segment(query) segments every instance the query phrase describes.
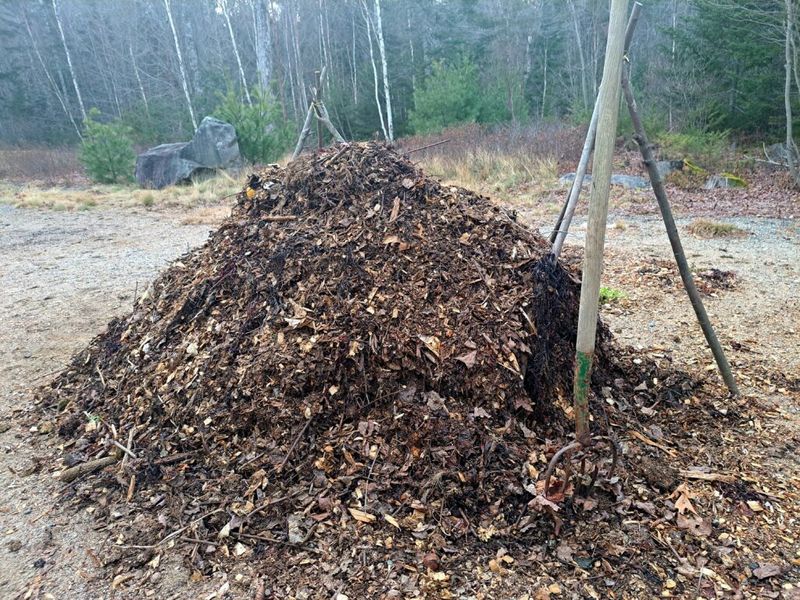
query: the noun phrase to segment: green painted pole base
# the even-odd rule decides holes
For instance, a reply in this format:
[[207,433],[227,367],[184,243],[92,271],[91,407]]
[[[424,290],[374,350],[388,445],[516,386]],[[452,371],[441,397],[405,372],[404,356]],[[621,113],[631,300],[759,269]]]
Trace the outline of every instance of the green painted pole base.
[[591,375],[594,351],[586,352],[576,351],[576,364],[573,393],[574,395],[574,405],[576,432],[576,440],[587,447],[591,441],[591,436],[589,430],[589,394],[591,379]]

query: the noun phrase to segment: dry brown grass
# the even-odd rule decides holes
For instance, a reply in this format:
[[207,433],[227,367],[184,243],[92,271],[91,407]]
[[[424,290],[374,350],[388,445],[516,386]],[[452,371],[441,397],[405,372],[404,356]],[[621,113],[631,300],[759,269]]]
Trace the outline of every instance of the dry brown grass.
[[580,154],[581,132],[576,129],[552,126],[542,127],[507,126],[488,130],[476,124],[450,129],[435,135],[406,137],[398,141],[397,146],[402,153],[447,139],[446,143],[417,152],[410,155],[428,174],[440,179],[445,183],[465,187],[515,204],[529,204],[532,199],[542,200],[544,195],[560,188],[558,181],[559,172]]
[[430,157],[421,162],[421,166],[429,174],[440,179],[449,184],[457,185],[481,192],[503,195],[525,188],[527,191],[548,190],[558,186],[558,164],[552,159],[535,159],[517,154],[496,154],[480,148],[469,154],[452,157],[439,155]]
[[73,183],[79,181],[86,181],[77,156],[77,150],[71,147],[59,148],[35,147],[33,148],[0,148],[0,179],[19,183],[33,181],[39,181],[51,184]]
[[739,237],[747,235],[746,231],[731,223],[726,223],[700,218],[693,221],[687,226],[687,230],[693,235],[704,238],[731,237]]
[[231,205],[219,205],[217,206],[211,206],[201,207],[193,209],[180,220],[182,224],[190,225],[205,224],[216,225],[220,224],[231,215]]
[[230,201],[230,196],[241,189],[240,180],[221,172],[212,178],[180,186],[172,186],[159,190],[140,189],[131,185],[105,185],[101,184],[76,186],[50,185],[37,182],[25,184],[0,183],[0,202],[10,204],[20,208],[34,208],[58,210],[87,210],[97,206],[126,208],[139,207],[150,209],[169,209],[202,207],[226,204]]

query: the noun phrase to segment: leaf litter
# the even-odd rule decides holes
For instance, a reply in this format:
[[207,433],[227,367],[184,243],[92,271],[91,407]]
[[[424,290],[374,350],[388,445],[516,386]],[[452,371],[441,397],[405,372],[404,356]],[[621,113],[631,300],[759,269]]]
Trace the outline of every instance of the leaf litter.
[[[570,394],[579,291],[576,273],[549,260],[546,241],[486,198],[432,180],[394,151],[378,144],[346,144],[252,175],[232,214],[206,244],[173,263],[140,298],[130,315],[113,321],[39,397],[65,445],[65,464],[78,453],[86,463],[116,456],[120,461],[66,485],[63,499],[89,508],[114,538],[111,565],[118,578],[138,568],[145,582],[164,552],[179,543],[196,577],[226,574],[233,562],[246,559],[252,572],[232,585],[270,596],[331,597],[346,588],[350,597],[493,597],[522,578],[535,597],[558,597],[563,588],[590,597],[636,598],[644,595],[731,594],[741,585],[742,551],[712,516],[728,498],[711,483],[678,482],[678,473],[700,448],[722,446],[721,430],[742,417],[735,411],[720,413],[696,394],[698,382],[671,367],[671,360],[617,347],[601,325],[593,404],[594,429],[617,437],[626,459],[616,478],[602,483],[589,499],[565,481],[555,481],[547,499],[537,478],[570,431]],[[750,576],[768,583],[785,569],[766,562]]]

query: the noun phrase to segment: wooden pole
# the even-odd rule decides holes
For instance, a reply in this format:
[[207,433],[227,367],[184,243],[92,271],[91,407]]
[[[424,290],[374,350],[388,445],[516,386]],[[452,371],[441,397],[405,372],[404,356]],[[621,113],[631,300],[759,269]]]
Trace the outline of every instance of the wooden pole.
[[588,399],[598,317],[600,282],[603,264],[603,257],[611,173],[619,110],[620,88],[625,39],[625,28],[628,0],[611,0],[610,16],[602,81],[598,95],[599,109],[591,191],[581,290],[576,347],[576,363],[573,389],[576,427],[576,440],[583,445],[590,444]]
[[314,106],[312,102],[309,106],[305,120],[299,138],[292,156],[292,160],[297,158],[302,150],[304,143],[310,132],[311,119],[314,113]]
[[667,233],[683,283],[704,335],[714,357],[719,370],[731,394],[738,395],[738,388],[726,357],[708,316],[699,293],[694,283],[690,268],[686,258],[661,177],[640,117],[630,83],[629,68],[625,68],[622,77],[622,87],[634,128],[634,138],[639,146],[666,229]]
[[[563,247],[578,201],[587,169],[590,155],[594,145],[596,135],[599,103],[599,95],[595,103],[589,127],[576,173],[566,201],[558,218],[554,229],[551,233],[549,241],[553,244],[551,253],[554,257],[558,258]],[[642,6],[640,2],[635,2],[628,21],[625,34],[624,54],[627,54],[630,46]]]
[[549,239],[553,246],[551,252],[554,256],[558,257],[571,222],[586,172],[596,136],[599,96],[595,103],[590,123],[575,176],[572,182],[569,193]]

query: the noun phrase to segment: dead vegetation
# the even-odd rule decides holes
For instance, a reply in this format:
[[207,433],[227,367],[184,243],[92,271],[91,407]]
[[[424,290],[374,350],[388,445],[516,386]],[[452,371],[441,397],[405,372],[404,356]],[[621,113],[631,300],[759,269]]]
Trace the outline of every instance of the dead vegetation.
[[747,235],[747,232],[736,225],[732,223],[721,222],[709,219],[697,218],[687,226],[687,230],[693,235],[705,238],[732,237],[739,237]]
[[77,149],[70,147],[60,148],[44,147],[12,148],[0,148],[0,180],[17,183],[26,183],[32,181],[40,181],[49,186],[58,185],[67,185],[83,180],[82,169],[77,156]]
[[[145,208],[149,209],[192,208],[198,207],[211,208],[232,197],[238,191],[239,183],[231,176],[223,172],[214,177],[180,186],[172,186],[159,190],[145,190],[122,184],[60,185],[33,182],[24,184],[0,183],[0,202],[12,205],[19,208],[32,208],[62,211],[87,210],[97,207]],[[211,214],[198,214],[197,218],[202,218]]]
[[559,126],[533,128],[514,125],[489,131],[479,125],[470,125],[450,129],[438,135],[414,136],[399,140],[398,145],[401,150],[412,150],[447,140],[444,144],[414,153],[411,157],[424,167],[427,173],[450,184],[462,186],[506,200],[515,199],[524,203],[526,198],[535,198],[550,190],[559,189],[558,178],[566,159],[579,152],[581,142],[579,129]]

